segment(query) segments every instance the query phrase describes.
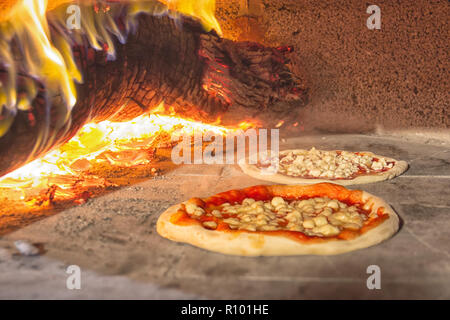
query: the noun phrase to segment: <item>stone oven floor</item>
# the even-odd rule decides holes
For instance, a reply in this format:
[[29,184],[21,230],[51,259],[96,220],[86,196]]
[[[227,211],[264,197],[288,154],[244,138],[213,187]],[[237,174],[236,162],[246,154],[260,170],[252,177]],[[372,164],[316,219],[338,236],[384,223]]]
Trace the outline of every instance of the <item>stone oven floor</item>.
[[[448,144],[387,136],[359,135],[321,135],[289,139],[282,144],[281,148],[312,147],[331,149],[368,150],[376,153],[408,161],[411,167],[404,175],[390,181],[354,187],[363,189],[387,200],[401,217],[403,224],[400,230],[392,239],[370,248],[336,256],[267,257],[250,258],[221,255],[161,238],[156,232],[155,224],[159,214],[169,206],[194,196],[205,196],[232,188],[238,188],[265,183],[245,176],[236,165],[200,165],[182,166],[167,174],[130,187],[126,187],[35,223],[0,238],[0,298],[49,298],[53,299],[92,298],[182,299],[186,298],[241,299],[444,299],[450,299],[450,149]],[[14,247],[14,240],[25,240],[43,245],[45,253],[39,256],[29,257],[19,255]],[[73,264],[81,267],[81,290],[67,290],[66,285],[66,267]],[[369,290],[366,285],[367,275],[366,270],[369,265],[378,265],[381,269],[381,290]]]

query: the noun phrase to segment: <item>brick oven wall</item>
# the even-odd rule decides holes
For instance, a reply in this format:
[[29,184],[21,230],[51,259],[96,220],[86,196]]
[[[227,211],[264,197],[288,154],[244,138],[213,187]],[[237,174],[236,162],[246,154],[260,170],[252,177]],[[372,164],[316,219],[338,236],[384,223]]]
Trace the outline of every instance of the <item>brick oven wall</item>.
[[[448,19],[450,15],[449,2],[445,0],[376,0],[372,2],[357,0],[335,1],[327,0],[250,0],[258,6],[258,1],[261,9],[257,11],[257,31],[253,37],[267,45],[290,44],[296,47],[293,59],[302,75],[306,77],[310,88],[310,102],[299,119],[306,129],[317,129],[327,131],[371,131],[380,126],[387,129],[432,128],[448,128],[450,124],[449,110],[449,28]],[[242,17],[238,17],[245,0],[217,0],[217,15],[227,38],[246,38],[249,33],[243,31]],[[381,7],[381,30],[369,30],[366,26],[367,15],[366,10],[371,3]],[[0,21],[7,11],[17,0],[5,0],[0,3]],[[49,0],[50,9],[71,0]]]
[[[357,0],[339,1],[321,0],[260,0],[262,10],[255,10],[258,23],[240,35],[243,30],[239,3],[245,1],[231,0],[218,0],[217,5],[217,14],[226,37],[246,39],[249,30],[256,30],[255,35],[267,45],[294,45],[296,49],[293,60],[299,63],[299,70],[306,76],[310,89],[310,103],[304,110],[302,120],[306,129],[347,132],[362,131],[371,131],[381,126],[386,129],[448,128],[450,124],[449,109],[449,28],[448,19],[450,15],[448,0],[387,1],[379,0],[369,2]],[[381,30],[369,30],[365,24],[369,16],[366,12],[367,6],[377,4],[381,10]]]

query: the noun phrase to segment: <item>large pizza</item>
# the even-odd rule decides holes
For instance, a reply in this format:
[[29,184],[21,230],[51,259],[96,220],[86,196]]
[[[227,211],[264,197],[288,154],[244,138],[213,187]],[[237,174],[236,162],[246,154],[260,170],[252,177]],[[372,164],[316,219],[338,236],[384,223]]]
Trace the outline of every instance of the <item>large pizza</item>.
[[[401,174],[407,170],[408,166],[406,162],[383,156],[377,155],[367,151],[353,152],[338,150],[331,151],[319,150],[313,148],[309,150],[299,149],[281,151],[279,154],[265,157],[261,154],[255,157],[258,161],[254,164],[250,163],[249,158],[242,159],[239,164],[244,173],[256,178],[276,183],[289,184],[308,184],[324,182],[330,182],[342,185],[364,184],[381,181],[393,178]],[[273,171],[267,170],[269,166],[277,168]]]
[[187,243],[205,249],[226,254],[248,256],[271,255],[301,255],[305,254],[328,255],[337,254],[371,246],[391,237],[399,228],[399,219],[393,210],[385,201],[364,191],[347,189],[339,185],[328,183],[309,185],[261,185],[239,190],[232,190],[214,195],[207,198],[194,198],[169,208],[160,216],[157,225],[157,230],[160,235],[171,240]]

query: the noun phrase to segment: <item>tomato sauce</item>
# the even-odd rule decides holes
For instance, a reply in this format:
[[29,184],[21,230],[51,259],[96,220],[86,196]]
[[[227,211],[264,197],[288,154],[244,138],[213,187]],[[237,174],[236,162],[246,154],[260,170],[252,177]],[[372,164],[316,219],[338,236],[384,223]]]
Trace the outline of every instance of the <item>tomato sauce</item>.
[[[358,190],[349,190],[341,186],[327,183],[323,183],[309,186],[302,186],[300,193],[298,187],[292,186],[255,186],[240,190],[232,190],[215,195],[205,199],[195,198],[191,200],[204,209],[206,213],[199,217],[193,217],[186,212],[184,204],[171,218],[171,222],[178,225],[199,225],[203,227],[203,222],[209,221],[213,221],[217,223],[217,227],[215,230],[223,232],[260,234],[274,236],[281,236],[302,242],[321,242],[333,240],[351,240],[376,227],[389,218],[389,214],[385,214],[383,206],[377,209],[377,217],[373,218],[369,218],[359,230],[354,230],[344,229],[338,235],[330,237],[308,236],[302,232],[285,230],[267,231],[252,231],[231,229],[227,223],[223,222],[223,219],[232,218],[236,217],[236,214],[228,214],[222,213],[222,219],[208,214],[214,210],[218,210],[221,205],[225,203],[236,204],[241,204],[245,198],[252,198],[256,200],[267,201],[276,196],[280,196],[287,200],[300,200],[309,199],[315,197],[327,197],[338,200],[350,206],[357,205],[359,214],[364,214],[367,218],[371,212],[371,208],[367,211],[363,209],[362,192]],[[296,194],[290,193],[289,189],[297,190]],[[279,194],[279,188],[284,191],[284,194]]]

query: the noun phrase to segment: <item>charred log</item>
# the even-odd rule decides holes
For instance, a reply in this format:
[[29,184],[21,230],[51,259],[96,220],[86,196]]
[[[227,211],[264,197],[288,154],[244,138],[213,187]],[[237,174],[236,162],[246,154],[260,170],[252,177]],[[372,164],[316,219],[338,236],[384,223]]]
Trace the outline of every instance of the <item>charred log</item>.
[[[30,81],[37,82],[38,92],[29,109],[18,111],[10,128],[0,139],[0,177],[69,140],[85,124],[92,121],[98,122],[107,119],[115,121],[126,121],[149,111],[164,101],[166,106],[172,106],[179,115],[203,121],[215,121],[220,114],[225,122],[236,123],[248,117],[261,118],[263,114],[269,119],[280,119],[306,103],[306,92],[302,84],[290,71],[287,65],[290,48],[268,48],[252,42],[235,42],[221,38],[213,32],[205,33],[198,22],[185,18],[181,24],[166,16],[160,17],[143,14],[139,16],[139,26],[136,32],[129,37],[124,45],[116,41],[116,60],[108,61],[105,51],[97,51],[84,44],[72,48],[84,81],[77,88],[77,102],[70,115],[70,119],[62,125],[57,123],[60,118],[58,104],[62,103],[61,97],[48,97],[45,86],[24,73],[18,79],[19,94],[26,91],[26,83]],[[51,99],[52,109],[47,111],[47,99]],[[4,81],[6,74],[0,70],[0,81]]]

